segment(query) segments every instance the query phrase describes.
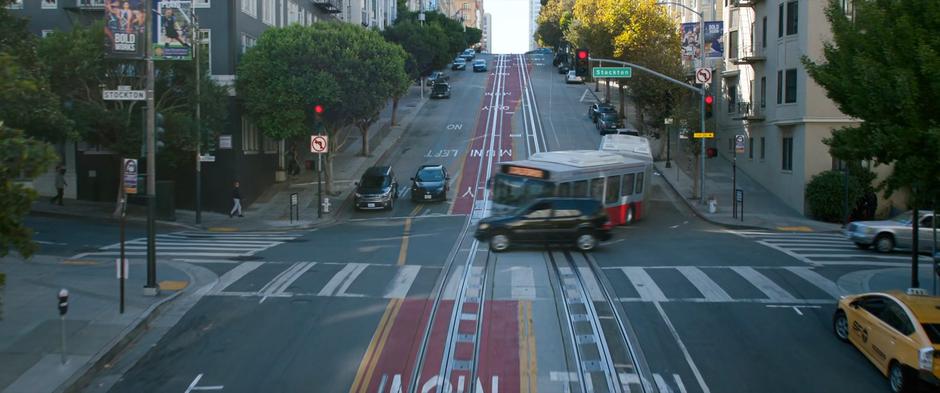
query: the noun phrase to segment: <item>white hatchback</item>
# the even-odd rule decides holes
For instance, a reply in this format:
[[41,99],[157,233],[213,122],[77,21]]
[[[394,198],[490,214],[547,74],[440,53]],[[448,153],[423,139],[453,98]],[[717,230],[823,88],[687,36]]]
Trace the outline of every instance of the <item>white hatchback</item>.
[[576,75],[576,71],[574,70],[569,70],[567,74],[566,75],[566,83],[583,83],[583,81],[582,77]]

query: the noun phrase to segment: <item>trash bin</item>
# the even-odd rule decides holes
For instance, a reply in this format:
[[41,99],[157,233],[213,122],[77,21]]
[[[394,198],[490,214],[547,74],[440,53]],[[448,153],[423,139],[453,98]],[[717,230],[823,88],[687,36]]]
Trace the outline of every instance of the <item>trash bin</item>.
[[175,181],[156,181],[156,218],[161,220],[172,221],[176,221],[175,212],[175,195],[174,191],[175,185]]
[[717,212],[717,201],[714,196],[710,196],[707,201],[708,212],[713,214]]

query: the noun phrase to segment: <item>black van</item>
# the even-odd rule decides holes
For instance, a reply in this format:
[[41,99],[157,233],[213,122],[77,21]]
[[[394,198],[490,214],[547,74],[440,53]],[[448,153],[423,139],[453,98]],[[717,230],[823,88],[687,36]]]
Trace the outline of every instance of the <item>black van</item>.
[[513,243],[542,243],[571,244],[583,251],[593,250],[599,241],[610,239],[612,225],[600,201],[588,198],[541,198],[507,216],[495,216],[482,219],[478,224],[474,237],[481,241],[489,241],[491,250],[499,252],[505,250]]
[[355,199],[355,205],[357,209],[386,209],[391,210],[394,206],[394,202],[398,197],[398,183],[390,166],[377,166],[368,168],[362,176],[359,182],[356,182]]

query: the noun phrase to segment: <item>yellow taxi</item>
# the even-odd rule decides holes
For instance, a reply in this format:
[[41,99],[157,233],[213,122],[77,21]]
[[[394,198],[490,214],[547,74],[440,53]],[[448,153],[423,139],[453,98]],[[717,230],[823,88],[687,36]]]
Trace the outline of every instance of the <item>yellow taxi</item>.
[[888,377],[891,390],[896,393],[913,391],[919,383],[926,383],[940,390],[940,297],[930,296],[923,289],[915,288],[905,291],[891,291],[845,296],[839,300],[833,319],[833,329],[839,339],[853,344],[884,374]]

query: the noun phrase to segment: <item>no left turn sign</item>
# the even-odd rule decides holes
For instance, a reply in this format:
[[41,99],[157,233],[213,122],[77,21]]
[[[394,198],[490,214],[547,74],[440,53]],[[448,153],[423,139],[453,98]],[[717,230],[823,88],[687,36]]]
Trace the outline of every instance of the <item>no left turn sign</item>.
[[311,153],[317,153],[319,154],[328,152],[328,136],[324,135],[312,135],[311,138],[310,149]]
[[695,74],[696,82],[702,84],[710,83],[712,77],[712,73],[710,68],[697,68]]

